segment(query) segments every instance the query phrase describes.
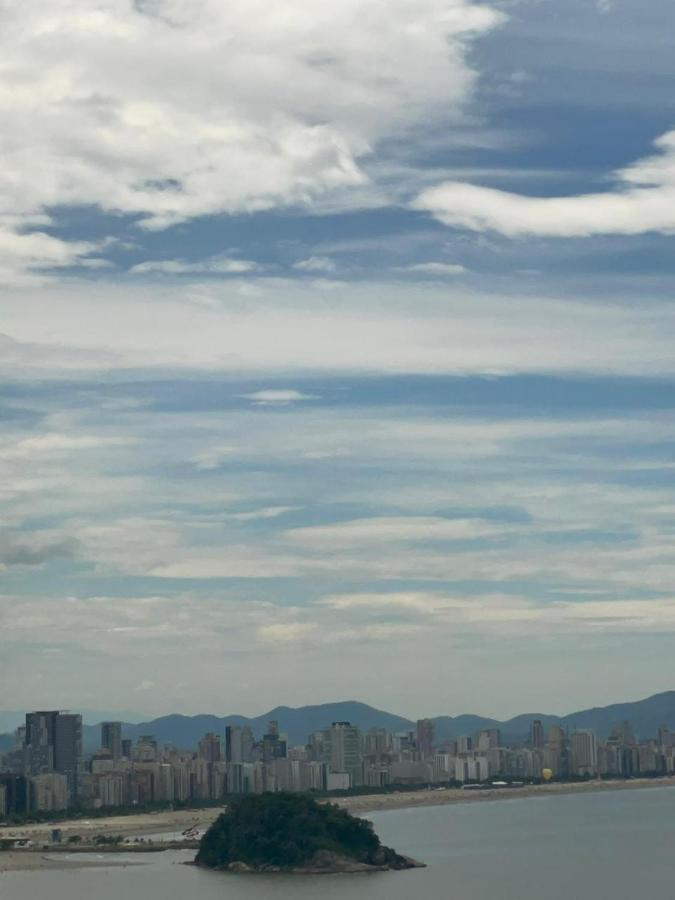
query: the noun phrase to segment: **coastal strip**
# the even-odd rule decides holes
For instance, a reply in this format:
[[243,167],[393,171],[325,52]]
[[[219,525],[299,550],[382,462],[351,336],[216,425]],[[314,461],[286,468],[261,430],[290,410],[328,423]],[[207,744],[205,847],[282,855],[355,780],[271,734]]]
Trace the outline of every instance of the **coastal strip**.
[[[654,790],[675,788],[675,776],[656,779],[639,778],[623,781],[609,781],[565,782],[514,787],[500,787],[472,790],[453,788],[394,792],[382,794],[340,797],[329,800],[362,817],[370,813],[446,805],[503,801],[535,797],[548,797],[649,789]],[[140,837],[157,845],[164,842],[166,848],[178,849],[179,845],[175,840],[176,833],[194,829],[206,830],[223,809],[211,807],[197,810],[166,811],[87,820],[75,819],[58,822],[64,842],[72,835],[79,835],[85,844],[98,835],[131,839]],[[69,846],[68,860],[57,858],[63,855],[64,845],[60,851],[43,846],[27,849],[0,852],[0,871],[43,868],[72,868],[76,866],[111,865],[116,854],[110,851],[95,861],[81,853],[86,847]],[[42,823],[22,826],[0,827],[0,839],[26,839],[38,844],[47,845],[51,836],[52,825]],[[132,846],[122,844],[117,851],[120,855],[127,851],[133,852]]]
[[650,778],[637,778],[623,781],[617,780],[593,780],[581,782],[564,782],[536,785],[525,785],[517,787],[489,787],[476,790],[457,788],[436,788],[425,791],[405,791],[374,795],[351,796],[334,800],[351,812],[359,815],[376,812],[420,807],[520,799],[524,797],[553,797],[574,794],[604,793],[623,790],[671,788],[675,788],[675,776],[654,779]]

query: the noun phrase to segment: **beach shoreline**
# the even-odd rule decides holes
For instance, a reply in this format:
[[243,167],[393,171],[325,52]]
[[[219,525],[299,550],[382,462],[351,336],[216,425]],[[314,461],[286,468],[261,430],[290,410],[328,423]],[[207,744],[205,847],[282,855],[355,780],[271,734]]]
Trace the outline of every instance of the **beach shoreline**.
[[675,775],[656,779],[650,778],[639,778],[623,781],[592,780],[585,782],[555,782],[548,784],[468,790],[460,788],[446,788],[386,794],[355,796],[340,798],[336,802],[353,814],[360,814],[421,807],[521,799],[527,797],[552,797],[578,794],[603,793],[626,790],[647,789],[668,789],[675,788]]
[[[150,839],[195,828],[204,831],[218,816],[223,809],[210,807],[205,809],[166,811],[92,819],[65,820],[54,824],[41,823],[22,826],[0,826],[0,839],[29,839],[41,847],[0,852],[0,872],[52,868],[57,869],[143,863],[139,862],[114,862],[114,854],[102,852],[101,859],[93,860],[88,850],[89,859],[63,859],[49,858],[52,828],[60,828],[64,842],[72,835],[80,835],[84,841],[97,835],[126,838],[144,837]],[[566,782],[473,790],[446,788],[333,798],[328,802],[334,802],[356,815],[361,815],[415,808],[531,798],[547,798],[573,795],[647,789],[675,789],[675,776],[656,779],[638,778],[625,781],[610,781]],[[79,856],[78,847],[71,847],[73,857]],[[118,851],[123,854],[125,847],[121,846]]]

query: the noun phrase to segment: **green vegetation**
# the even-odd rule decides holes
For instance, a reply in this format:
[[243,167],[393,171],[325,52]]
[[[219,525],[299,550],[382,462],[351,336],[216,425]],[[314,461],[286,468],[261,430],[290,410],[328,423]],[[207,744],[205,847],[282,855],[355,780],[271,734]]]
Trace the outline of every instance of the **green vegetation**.
[[312,866],[318,860],[350,860],[356,863],[381,866],[404,860],[392,851],[382,846],[369,821],[354,817],[334,804],[320,804],[308,795],[287,793],[248,795],[235,799],[204,835],[195,862],[206,867],[223,869],[236,863],[258,870],[283,869]]
[[117,845],[123,842],[123,836],[119,835],[115,836],[100,834],[94,837],[93,843],[97,845]]

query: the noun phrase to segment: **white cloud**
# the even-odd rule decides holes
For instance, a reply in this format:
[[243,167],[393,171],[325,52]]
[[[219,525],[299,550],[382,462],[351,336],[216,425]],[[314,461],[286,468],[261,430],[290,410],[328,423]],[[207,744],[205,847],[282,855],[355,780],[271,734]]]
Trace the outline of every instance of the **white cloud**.
[[587,634],[675,631],[675,600],[667,598],[652,600],[574,600],[541,603],[513,594],[450,595],[423,593],[396,593],[346,594],[325,597],[314,606],[310,613],[321,607],[351,618],[355,632],[360,627],[354,616],[369,612],[381,613],[387,611],[393,616],[406,612],[415,613],[417,625],[422,623],[421,616],[430,617],[426,627],[446,633],[469,633],[486,636],[492,634],[534,636],[545,636],[554,628],[556,633]]
[[53,433],[45,433],[31,437],[27,437],[15,442],[0,442],[0,460],[27,459],[40,455],[69,455],[74,451],[94,450],[105,447],[126,446],[132,443],[131,439],[122,437],[91,435],[73,435]]
[[0,213],[0,276],[17,277],[3,266],[3,253],[21,270],[67,264],[91,251],[89,246],[21,232],[56,207],[94,205],[110,212],[137,215],[145,227],[157,229],[198,216],[268,209],[280,205],[311,203],[325,193],[362,186],[367,180],[358,163],[381,140],[427,120],[433,112],[457,113],[471,90],[474,76],[465,59],[469,41],[503,21],[500,13],[470,0],[397,0],[365,6],[357,0],[318,5],[314,0],[289,0],[276,10],[263,0],[155,0],[136,4],[123,0],[53,0],[49,4],[29,0],[3,8],[2,47]]
[[[75,283],[51,287],[49,292],[24,288],[8,294],[4,304],[2,329],[9,338],[0,342],[0,371],[8,378],[108,369],[163,367],[277,375],[317,372],[352,372],[490,374],[533,372],[579,372],[635,374],[675,373],[672,335],[675,330],[675,309],[644,295],[639,304],[580,296],[573,298],[483,294],[424,279],[403,285],[400,281],[341,285],[317,301],[317,288],[305,282],[262,279],[254,295],[241,294],[239,281],[201,283],[197,290],[214,303],[194,304],[181,287],[173,285],[153,286],[96,284],[97,303],[92,303],[90,286]],[[296,395],[252,397],[253,402],[292,402]]]
[[236,448],[231,445],[218,445],[199,452],[192,460],[197,468],[203,470],[213,470],[218,468],[230,457],[236,452]]
[[634,235],[652,232],[675,233],[675,131],[670,131],[655,141],[658,153],[614,174],[618,187],[604,192],[561,197],[530,197],[466,183],[446,182],[423,191],[413,204],[414,208],[428,211],[445,225],[479,231],[493,230],[512,237],[535,235],[547,237],[582,237],[594,235]]
[[265,520],[273,519],[298,509],[298,507],[290,506],[279,506],[275,507],[268,507],[259,509],[244,513],[238,513],[230,514],[229,518],[234,520],[243,522]]
[[168,260],[145,261],[132,267],[131,271],[136,274],[162,273],[167,274],[215,274],[238,275],[253,271],[257,268],[256,263],[248,260],[235,259],[224,256],[217,256],[195,262],[190,262],[178,259]]
[[260,640],[265,643],[291,643],[306,639],[311,637],[317,629],[317,625],[313,623],[301,622],[281,622],[262,626],[257,630],[257,635]]
[[437,517],[412,517],[372,517],[327,525],[290,529],[283,534],[286,539],[310,548],[321,547],[337,548],[344,547],[361,547],[365,544],[376,543],[380,544],[439,541],[456,541],[476,539],[504,533],[509,528],[502,523],[494,524],[476,519],[452,519]]
[[463,265],[438,262],[428,262],[411,265],[398,270],[425,275],[438,276],[451,276],[465,274],[467,270]]
[[328,257],[313,256],[303,260],[294,263],[293,268],[300,271],[311,272],[315,272],[332,273],[336,271],[336,263]]
[[[25,285],[42,284],[50,280],[46,270],[77,266],[93,266],[104,263],[90,256],[101,249],[101,245],[93,242],[75,241],[66,241],[39,231],[24,232],[19,230],[23,224],[20,218],[11,214],[5,206],[11,210],[11,200],[4,200],[2,190],[2,173],[0,170],[0,284]],[[33,218],[27,215],[26,225]],[[2,146],[2,139],[0,135],[0,149]]]
[[460,605],[467,605],[467,601],[453,601],[441,594],[422,592],[395,592],[390,593],[362,593],[331,595],[319,600],[318,605],[341,611],[362,609],[378,611],[383,610],[395,611],[406,610],[422,614],[431,614],[439,610]]
[[302,393],[296,390],[284,389],[268,389],[264,390],[260,390],[250,394],[242,395],[245,399],[253,401],[257,405],[283,406],[302,401],[315,400],[316,396]]

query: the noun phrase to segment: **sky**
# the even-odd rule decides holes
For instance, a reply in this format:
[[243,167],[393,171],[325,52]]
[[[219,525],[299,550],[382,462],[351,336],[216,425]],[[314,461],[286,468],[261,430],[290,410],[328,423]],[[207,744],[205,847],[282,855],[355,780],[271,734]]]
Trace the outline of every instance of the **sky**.
[[675,644],[675,113],[672,0],[325,0],[229,0],[9,0],[0,7],[0,706],[258,715],[273,707],[355,698],[410,717],[471,712],[503,718],[525,711],[561,713],[673,689]]

